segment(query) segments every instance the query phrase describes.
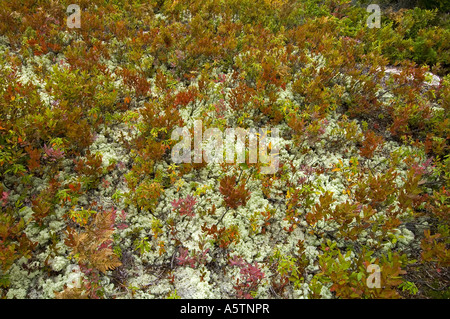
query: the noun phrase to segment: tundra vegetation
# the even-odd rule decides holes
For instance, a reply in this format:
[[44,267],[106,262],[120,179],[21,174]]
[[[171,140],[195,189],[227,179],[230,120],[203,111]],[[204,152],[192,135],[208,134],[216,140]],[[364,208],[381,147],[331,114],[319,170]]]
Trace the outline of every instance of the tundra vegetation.
[[[0,21],[0,297],[9,298],[449,298],[449,240],[450,28],[447,1],[417,1],[414,7],[402,8],[398,1],[382,1],[380,28],[367,28],[367,1],[329,0],[177,0],[137,0],[129,1],[77,0],[80,10],[80,28],[67,28],[68,8],[74,0],[1,1]],[[278,129],[279,136],[268,143],[268,148],[278,147],[278,168],[274,174],[262,174],[267,164],[259,161],[201,162],[173,162],[170,153],[179,140],[170,139],[176,127],[186,128],[193,135],[193,122],[201,120],[205,128]],[[380,285],[368,285],[373,275],[368,269],[379,269]]]

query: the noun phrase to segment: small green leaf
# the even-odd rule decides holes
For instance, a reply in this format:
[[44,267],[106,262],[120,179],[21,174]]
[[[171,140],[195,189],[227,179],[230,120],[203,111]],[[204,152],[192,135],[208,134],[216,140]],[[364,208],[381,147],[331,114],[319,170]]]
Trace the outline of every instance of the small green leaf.
[[360,271],[357,275],[358,282],[359,281],[361,281],[363,275]]

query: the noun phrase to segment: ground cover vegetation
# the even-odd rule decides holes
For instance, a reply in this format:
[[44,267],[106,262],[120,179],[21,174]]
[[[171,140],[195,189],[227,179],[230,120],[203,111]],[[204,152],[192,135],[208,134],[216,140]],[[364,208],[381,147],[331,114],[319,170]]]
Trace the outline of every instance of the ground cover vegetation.
[[[340,0],[229,0],[127,1],[79,0],[81,27],[67,27],[69,0],[0,1],[0,297],[5,298],[449,298],[449,244],[450,24],[447,1],[418,1],[408,8],[395,1],[381,1],[381,27],[368,28],[367,2]],[[173,163],[171,152],[177,142],[170,137],[175,127],[185,127],[192,132],[194,120],[202,120],[204,128],[278,128],[281,134],[268,147],[279,146],[278,169],[275,174],[261,174],[266,163],[208,162]],[[379,268],[380,286],[371,286],[370,264]]]

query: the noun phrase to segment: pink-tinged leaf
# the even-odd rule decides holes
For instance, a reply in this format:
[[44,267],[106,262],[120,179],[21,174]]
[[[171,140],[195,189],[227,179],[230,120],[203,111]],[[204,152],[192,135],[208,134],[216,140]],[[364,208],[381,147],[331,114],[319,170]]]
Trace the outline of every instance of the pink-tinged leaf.
[[125,229],[129,227],[128,225],[124,223],[121,223],[117,225],[117,228],[120,229]]

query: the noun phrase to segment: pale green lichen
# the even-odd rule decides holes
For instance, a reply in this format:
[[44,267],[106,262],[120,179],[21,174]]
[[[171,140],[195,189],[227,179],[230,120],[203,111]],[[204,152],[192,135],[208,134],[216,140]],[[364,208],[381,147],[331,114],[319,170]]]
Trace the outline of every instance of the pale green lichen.
[[[200,269],[195,269],[188,267],[182,267],[177,270],[175,274],[176,279],[175,284],[175,288],[181,298],[204,299],[208,299],[216,297],[212,289],[210,284],[208,283],[209,279],[209,270],[201,266]],[[202,272],[205,274],[203,279],[200,278]]]
[[17,298],[15,299],[22,299],[26,298],[29,287],[32,285],[32,278],[34,273],[30,275],[28,271],[21,267],[28,261],[23,257],[16,261],[7,272],[8,277],[10,282],[10,285],[6,297],[9,299]]
[[62,256],[56,256],[51,262],[51,266],[54,271],[60,271],[64,269],[69,263],[68,259]]

